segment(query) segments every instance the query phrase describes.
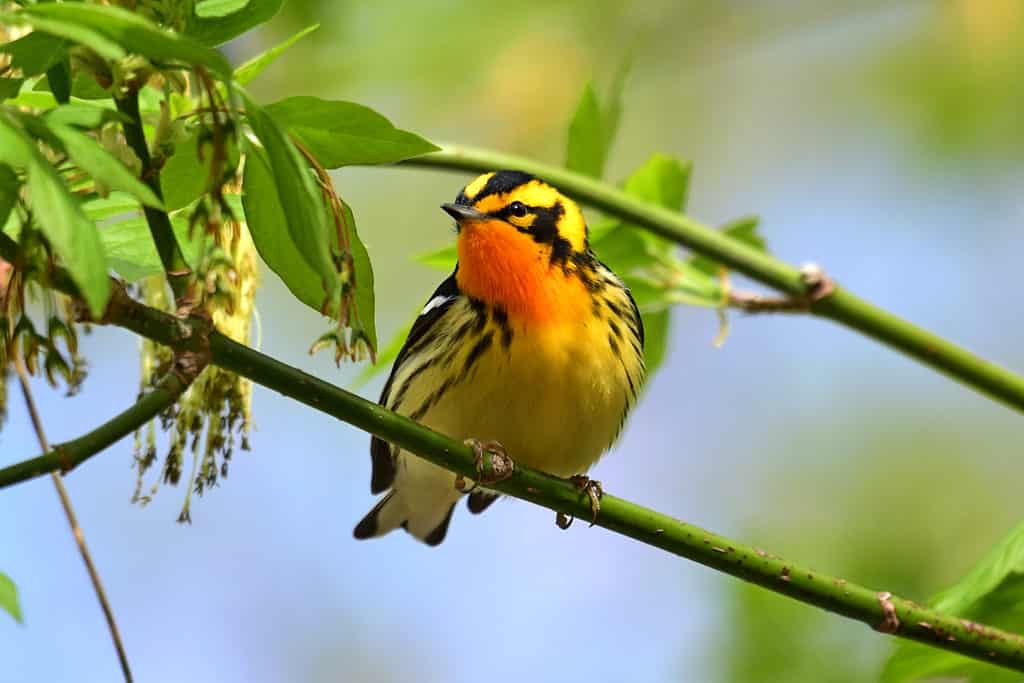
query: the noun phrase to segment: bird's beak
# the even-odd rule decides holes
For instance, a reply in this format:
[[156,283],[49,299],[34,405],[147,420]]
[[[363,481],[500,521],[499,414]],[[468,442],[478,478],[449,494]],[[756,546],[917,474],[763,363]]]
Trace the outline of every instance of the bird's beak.
[[489,216],[471,207],[459,204],[454,204],[448,203],[440,206],[444,211],[454,218],[457,223],[462,224],[468,222],[487,220]]

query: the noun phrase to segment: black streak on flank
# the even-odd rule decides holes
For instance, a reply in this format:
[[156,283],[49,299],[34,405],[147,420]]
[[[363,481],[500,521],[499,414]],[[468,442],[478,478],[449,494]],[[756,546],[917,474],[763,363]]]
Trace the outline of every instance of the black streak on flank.
[[475,363],[491,346],[493,342],[493,334],[489,332],[479,339],[470,351],[466,358],[465,364],[462,371],[461,376],[466,377]]
[[596,293],[604,290],[606,284],[603,278],[599,277],[597,268],[598,262],[591,252],[577,252],[572,254],[572,261],[575,265],[577,275],[588,291]]
[[619,356],[619,345],[615,335],[609,332],[608,338],[609,344],[612,352],[615,356]]
[[511,327],[509,323],[506,309],[501,306],[495,306],[492,310],[491,316],[501,332],[501,339],[503,348],[508,351],[512,342],[513,334]]

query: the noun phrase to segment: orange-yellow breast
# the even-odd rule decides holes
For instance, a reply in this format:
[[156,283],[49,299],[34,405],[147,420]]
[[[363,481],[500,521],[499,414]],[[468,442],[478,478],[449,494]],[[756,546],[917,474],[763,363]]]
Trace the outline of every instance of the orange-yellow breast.
[[462,228],[457,245],[459,266],[457,279],[460,290],[472,297],[490,304],[504,307],[512,319],[526,323],[548,324],[588,314],[591,300],[581,280],[570,270],[550,264],[550,248],[498,220],[478,222]]

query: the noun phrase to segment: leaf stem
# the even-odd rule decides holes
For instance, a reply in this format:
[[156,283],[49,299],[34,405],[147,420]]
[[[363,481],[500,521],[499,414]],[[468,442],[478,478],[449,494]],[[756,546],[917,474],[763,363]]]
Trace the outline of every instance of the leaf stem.
[[[792,598],[862,622],[880,632],[894,635],[1019,671],[1024,671],[1024,637],[937,612],[884,591],[876,591],[814,570],[606,493],[595,524]],[[104,322],[119,325],[181,351],[209,348],[213,363],[381,438],[465,477],[478,478],[473,452],[469,447],[356,395],[267,356],[212,330],[208,321],[195,317],[179,318],[131,300],[117,287]],[[590,498],[572,483],[517,464],[510,477],[491,485],[501,492],[568,515],[591,518]],[[3,475],[0,486],[10,485],[21,479]],[[489,454],[485,458],[485,475],[493,466]]]
[[[83,531],[78,522],[69,496],[59,471],[60,465],[56,464],[49,469],[51,477],[81,556],[90,578],[93,588],[105,617],[125,681],[131,683],[133,679],[123,642],[109,601],[85,539]],[[47,452],[51,450],[33,397],[24,364],[20,356],[15,356],[14,362],[25,402],[41,449]],[[99,444],[97,450],[103,446]]]
[[483,172],[505,168],[518,169],[545,179],[583,203],[635,224],[711,258],[799,301],[805,301],[808,312],[840,323],[893,348],[979,392],[1024,413],[1024,378],[977,356],[961,347],[896,316],[837,286],[825,296],[815,298],[801,270],[750,247],[688,217],[638,199],[611,185],[581,174],[526,158],[473,147],[448,145],[440,151],[403,161],[403,166],[441,168],[450,170]]

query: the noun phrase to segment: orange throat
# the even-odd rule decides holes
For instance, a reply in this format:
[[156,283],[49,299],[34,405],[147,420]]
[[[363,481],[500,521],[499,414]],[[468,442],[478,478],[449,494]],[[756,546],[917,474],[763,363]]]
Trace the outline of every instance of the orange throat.
[[459,264],[457,278],[460,290],[469,296],[489,304],[503,306],[511,318],[530,323],[554,323],[586,312],[587,296],[581,281],[571,273],[551,264],[549,248],[536,242],[530,236],[511,229],[507,225],[488,222],[467,226],[460,231],[457,246]]

